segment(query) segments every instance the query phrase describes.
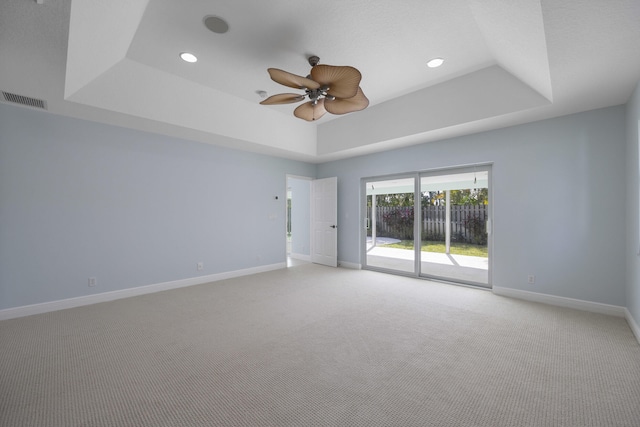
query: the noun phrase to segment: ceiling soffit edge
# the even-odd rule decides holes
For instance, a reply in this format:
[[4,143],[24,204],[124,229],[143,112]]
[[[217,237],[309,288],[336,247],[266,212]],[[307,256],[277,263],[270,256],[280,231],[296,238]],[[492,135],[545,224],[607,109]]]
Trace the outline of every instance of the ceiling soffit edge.
[[523,0],[516,2],[506,2],[499,0],[468,0],[475,20],[489,50],[499,65],[535,90],[553,103],[553,94],[543,13],[540,0]]
[[122,61],[125,57],[132,42],[149,0],[113,0],[106,2],[102,0],[85,0],[81,1],[73,1],[71,6],[64,95],[66,99]]
[[498,66],[491,66],[473,73],[373,106],[356,114],[318,125],[318,155],[324,155],[339,152],[391,140],[401,139],[507,114],[551,104],[547,99],[511,74]]

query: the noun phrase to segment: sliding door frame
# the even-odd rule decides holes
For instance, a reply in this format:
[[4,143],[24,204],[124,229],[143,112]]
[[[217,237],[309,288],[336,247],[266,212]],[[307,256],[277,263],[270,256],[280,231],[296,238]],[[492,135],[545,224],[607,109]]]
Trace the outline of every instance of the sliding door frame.
[[[417,253],[414,253],[414,267],[413,272],[392,269],[376,266],[367,265],[367,240],[368,228],[367,207],[367,198],[366,183],[373,181],[381,181],[407,179],[413,179],[414,183],[414,200],[416,195],[416,190],[419,184],[419,175],[415,172],[405,173],[388,175],[371,177],[366,177],[361,179],[361,212],[363,212],[363,222],[361,230],[361,264],[363,269],[367,269],[411,277],[418,277],[419,274]],[[414,250],[420,247],[415,245],[415,240],[416,232],[419,228],[419,223],[417,220],[415,204],[414,202]]]
[[[362,220],[360,237],[361,241],[361,267],[365,269],[418,278],[442,281],[465,285],[480,286],[486,288],[492,288],[493,254],[493,202],[492,162],[488,162],[429,169],[420,171],[410,171],[403,173],[365,177],[361,178],[361,204]],[[421,271],[422,214],[421,203],[421,178],[427,176],[434,176],[474,172],[488,172],[487,250],[488,254],[488,284],[483,284],[433,276],[428,275]],[[367,265],[367,231],[368,227],[367,208],[367,198],[366,183],[372,181],[380,181],[413,178],[414,184],[414,273]]]
[[[492,163],[477,164],[434,169],[420,172],[419,175],[419,185],[418,192],[421,192],[421,180],[425,177],[434,177],[447,175],[466,174],[481,172],[487,172],[487,189],[488,187],[487,198],[488,202],[487,209],[487,223],[486,227],[487,233],[487,246],[488,260],[487,283],[468,281],[447,277],[437,276],[426,271],[421,271],[420,265],[419,273],[420,277],[431,280],[435,280],[451,282],[491,289],[492,285],[492,269],[493,260],[492,251],[493,241],[492,237],[493,217],[492,176]],[[422,228],[419,227],[418,233],[422,233]],[[416,247],[416,251],[420,251],[420,247]]]

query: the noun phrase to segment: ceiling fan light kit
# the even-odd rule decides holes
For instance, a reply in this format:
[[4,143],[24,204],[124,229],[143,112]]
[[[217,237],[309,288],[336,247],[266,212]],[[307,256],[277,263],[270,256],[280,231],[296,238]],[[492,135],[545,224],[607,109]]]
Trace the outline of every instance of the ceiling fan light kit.
[[274,68],[269,68],[268,72],[272,80],[287,87],[304,90],[306,94],[286,93],[273,95],[259,103],[265,105],[285,104],[299,102],[306,98],[310,100],[294,109],[294,116],[309,121],[314,121],[321,118],[326,112],[339,115],[362,110],[368,106],[369,102],[359,85],[362,77],[360,72],[354,67],[344,66],[319,65],[319,57],[313,55],[307,59],[312,68],[309,76],[304,77]]

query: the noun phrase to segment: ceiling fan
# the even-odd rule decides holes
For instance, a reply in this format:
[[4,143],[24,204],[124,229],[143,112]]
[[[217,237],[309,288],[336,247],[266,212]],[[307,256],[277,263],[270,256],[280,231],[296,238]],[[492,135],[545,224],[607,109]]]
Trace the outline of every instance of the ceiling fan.
[[362,77],[360,72],[355,68],[350,66],[335,66],[319,64],[319,57],[311,56],[308,60],[312,68],[309,76],[303,77],[275,68],[268,68],[271,79],[280,84],[293,88],[305,90],[305,94],[288,93],[276,94],[259,103],[263,105],[285,104],[299,102],[308,97],[309,101],[298,106],[293,112],[296,117],[309,121],[320,119],[327,112],[339,115],[361,110],[369,106],[369,101],[359,86]]

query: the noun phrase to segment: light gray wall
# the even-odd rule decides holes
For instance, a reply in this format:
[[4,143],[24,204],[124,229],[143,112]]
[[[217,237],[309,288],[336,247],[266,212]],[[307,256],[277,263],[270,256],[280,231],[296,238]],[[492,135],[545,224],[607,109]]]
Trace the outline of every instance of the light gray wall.
[[[504,129],[318,165],[318,178],[338,176],[338,208],[340,228],[338,247],[339,261],[360,264],[361,213],[360,178],[371,176],[487,162],[493,162],[493,285],[621,306],[625,305],[625,206],[621,199],[625,186],[625,107],[619,106]],[[536,284],[527,283],[527,274],[536,274]]]
[[627,210],[626,226],[627,232],[627,244],[626,248],[627,270],[626,305],[636,324],[640,324],[640,257],[637,252],[640,250],[639,227],[640,216],[639,201],[640,186],[639,188],[640,171],[638,147],[640,143],[639,129],[640,123],[640,82],[627,105],[627,174],[626,178],[627,184],[626,192]]
[[294,178],[290,178],[289,183],[292,194],[292,222],[291,226],[292,230],[292,242],[291,252],[294,254],[310,256],[310,219],[311,181],[309,180]]
[[[0,104],[0,309],[284,262],[285,174],[325,177],[338,176],[339,198],[339,260],[359,264],[360,212],[359,184],[361,177],[493,161],[494,243],[493,285],[629,307],[635,319],[640,319],[640,259],[635,255],[638,243],[638,183],[637,122],[640,118],[638,89],[628,107],[615,107],[474,135],[318,165],[314,165],[216,147]],[[535,286],[525,283],[528,273],[538,276]],[[99,278],[96,288],[86,286],[90,275]],[[205,271],[197,272],[195,264],[204,261]],[[620,194],[627,194],[627,205],[620,202]]]
[[[0,104],[0,309],[51,301],[285,262],[285,192],[286,174],[315,177],[316,165],[255,154],[58,116],[40,111]],[[90,276],[97,277],[98,286],[89,288],[87,283]],[[196,271],[196,262],[204,262],[204,271]]]

